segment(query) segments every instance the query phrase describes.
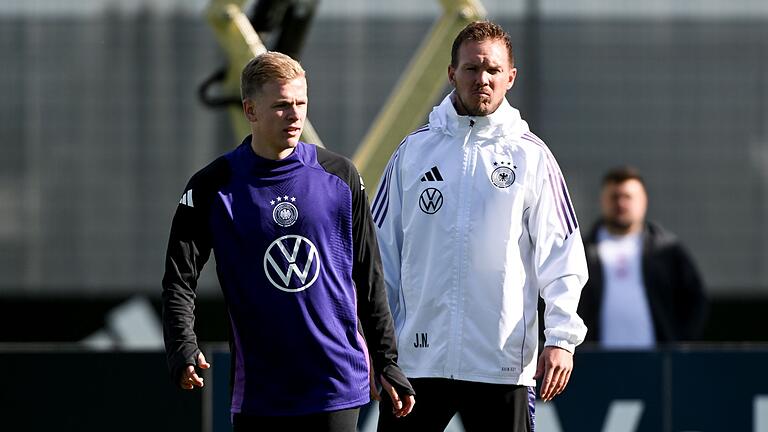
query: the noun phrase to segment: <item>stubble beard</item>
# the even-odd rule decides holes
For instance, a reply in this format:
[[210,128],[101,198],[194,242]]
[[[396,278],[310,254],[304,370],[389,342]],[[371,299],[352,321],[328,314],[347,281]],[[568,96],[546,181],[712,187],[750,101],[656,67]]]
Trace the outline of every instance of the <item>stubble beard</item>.
[[468,116],[486,116],[493,113],[499,106],[493,107],[491,98],[488,96],[483,96],[479,97],[469,104],[464,103],[463,99],[457,94],[457,100]]
[[477,104],[474,114],[471,115],[475,116],[486,116],[493,113],[496,110],[491,108],[491,104],[489,100],[488,102],[481,102]]
[[604,222],[609,231],[612,233],[620,235],[625,235],[629,233],[632,226],[631,222],[619,220],[618,218],[605,218]]

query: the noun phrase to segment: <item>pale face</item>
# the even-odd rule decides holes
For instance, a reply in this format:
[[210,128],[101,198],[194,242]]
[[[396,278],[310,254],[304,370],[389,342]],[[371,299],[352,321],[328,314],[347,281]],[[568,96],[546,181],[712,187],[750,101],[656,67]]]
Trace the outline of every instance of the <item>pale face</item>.
[[641,182],[635,179],[631,179],[620,183],[609,183],[604,186],[601,193],[601,208],[603,219],[609,232],[622,235],[640,231],[644,222],[647,209],[647,195],[644,187]]
[[448,71],[449,80],[456,90],[456,99],[454,104],[459,115],[484,116],[495,112],[502,102],[507,91],[512,88],[517,71],[510,63],[509,55],[503,40],[486,40],[481,42],[471,41],[464,41],[458,50],[457,67],[449,66]]
[[246,99],[243,103],[243,108],[246,116],[250,123],[253,136],[252,147],[257,154],[268,159],[281,159],[290,155],[298,143],[306,117],[308,100],[306,79],[302,76],[288,81],[270,81],[264,84],[260,93],[253,99]]

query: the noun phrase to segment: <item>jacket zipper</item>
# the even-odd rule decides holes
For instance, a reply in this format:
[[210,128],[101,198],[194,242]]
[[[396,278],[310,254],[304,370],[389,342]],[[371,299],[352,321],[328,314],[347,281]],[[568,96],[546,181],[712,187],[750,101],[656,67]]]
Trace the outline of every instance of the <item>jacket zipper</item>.
[[447,361],[449,378],[454,379],[459,370],[460,358],[458,354],[461,350],[461,336],[462,332],[464,284],[463,280],[465,273],[464,268],[466,264],[466,249],[468,232],[469,202],[464,202],[469,199],[472,180],[475,162],[475,146],[468,146],[475,121],[469,118],[469,129],[464,139],[463,151],[465,152],[463,169],[459,193],[459,211],[457,225],[457,234],[459,243],[456,284],[455,291],[453,298],[454,304],[454,318],[452,323],[450,348],[448,362]]

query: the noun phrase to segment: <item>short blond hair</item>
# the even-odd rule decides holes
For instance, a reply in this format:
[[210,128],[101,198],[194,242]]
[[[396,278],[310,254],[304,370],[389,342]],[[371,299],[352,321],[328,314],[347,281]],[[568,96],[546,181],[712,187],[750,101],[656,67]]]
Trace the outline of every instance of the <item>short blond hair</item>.
[[264,84],[270,81],[289,81],[299,77],[305,76],[305,71],[297,61],[286,55],[275,51],[268,51],[251,59],[243,69],[241,76],[241,97],[243,100],[252,99],[260,92]]

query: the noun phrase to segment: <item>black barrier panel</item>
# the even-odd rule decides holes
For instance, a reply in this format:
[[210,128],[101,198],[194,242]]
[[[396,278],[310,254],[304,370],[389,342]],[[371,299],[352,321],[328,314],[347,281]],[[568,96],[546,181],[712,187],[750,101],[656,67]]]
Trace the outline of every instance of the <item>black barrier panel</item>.
[[[768,362],[768,347],[755,347],[748,349],[715,349],[675,350],[652,352],[603,352],[581,349],[574,358],[574,372],[567,390],[552,402],[537,401],[537,432],[571,432],[590,431],[615,432],[768,432],[768,376],[764,370]],[[212,353],[215,361],[212,403],[212,424],[215,431],[231,430],[229,423],[229,353],[219,351]]]
[[230,375],[231,357],[229,351],[213,350],[211,357],[213,366],[211,370],[213,398],[211,398],[212,408],[212,417],[211,422],[213,431],[218,432],[228,432],[232,430],[231,423],[230,407],[231,399],[231,382]]
[[46,431],[69,432],[107,431],[114,432],[175,431],[200,431],[202,423],[202,395],[201,391],[187,392],[174,388],[170,382],[163,353],[125,353],[59,352],[46,350],[42,352],[0,352],[0,370],[3,374],[0,390],[0,431]]
[[[611,415],[619,416],[621,409],[640,409],[640,417],[633,431],[663,432],[663,408],[665,399],[664,388],[665,374],[662,355],[655,352],[577,352],[574,361],[574,372],[566,391],[555,399],[553,406],[563,430],[554,432],[591,431],[601,431]],[[625,425],[633,422],[631,416],[622,411],[621,416]],[[538,406],[544,403],[538,400]]]
[[735,352],[676,352],[671,354],[672,363],[672,431],[698,431],[703,432],[718,431],[764,432],[768,430],[768,351],[763,350],[756,352],[744,351]]

